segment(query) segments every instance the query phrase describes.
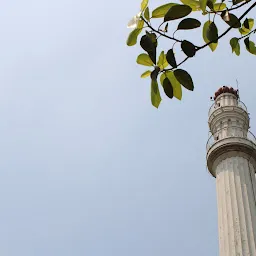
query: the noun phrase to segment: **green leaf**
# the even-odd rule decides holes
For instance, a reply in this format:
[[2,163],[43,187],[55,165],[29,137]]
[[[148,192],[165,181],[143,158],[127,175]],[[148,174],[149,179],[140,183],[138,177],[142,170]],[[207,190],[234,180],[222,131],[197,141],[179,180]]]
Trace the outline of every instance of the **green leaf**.
[[207,5],[212,11],[213,9],[213,2],[210,0],[207,1]]
[[199,0],[200,4],[200,7],[203,12],[204,13],[205,13],[207,4],[207,0]]
[[247,51],[251,53],[252,54],[256,55],[256,50],[255,43],[249,40],[248,36],[244,41]]
[[201,10],[200,6],[200,2],[195,0],[179,0],[184,4],[190,6],[192,9],[192,11],[197,11]]
[[168,66],[168,63],[166,59],[166,54],[165,56],[164,52],[163,50],[159,56],[159,58],[157,64],[157,65],[160,69],[161,70],[162,70]]
[[144,16],[147,21],[151,21],[150,20],[149,8],[147,7],[144,12]]
[[[205,42],[205,43],[209,43],[210,41],[207,37],[207,32],[211,23],[211,21],[206,21],[203,28],[203,38]],[[211,43],[209,46],[212,51],[216,51],[215,50],[217,47],[218,43]]]
[[187,89],[193,91],[194,89],[193,81],[190,75],[184,70],[180,69],[176,69],[174,72],[174,75],[179,82]]
[[173,91],[174,97],[175,97],[179,100],[183,99],[182,98],[182,89],[181,85],[174,75],[174,73],[170,71],[168,71],[167,74],[167,76],[171,83],[173,87]]
[[149,56],[150,55],[148,55],[144,53],[140,54],[137,58],[137,63],[141,65],[148,66],[154,66],[154,64]]
[[167,77],[166,74],[166,73],[170,71],[165,71],[167,72],[162,73],[160,77],[160,82],[162,86],[163,84],[163,82],[166,77]]
[[162,66],[165,61],[166,61],[167,63],[164,52],[163,50],[159,56],[157,64],[157,67],[158,65],[160,68],[161,64]]
[[189,57],[193,57],[195,55],[196,51],[195,45],[192,43],[186,40],[183,40],[181,44],[181,47],[184,53]]
[[157,47],[158,43],[157,40],[157,35],[154,33],[150,33],[147,31],[146,30],[146,35],[149,36],[155,47]]
[[229,17],[227,18],[227,12],[225,11],[223,11],[221,15],[222,19],[230,26],[233,28],[240,28],[241,26],[241,22],[239,20],[234,14],[230,13],[228,15]]
[[239,39],[235,37],[230,40],[230,44],[232,48],[232,53],[235,52],[238,57],[240,54],[240,48]]
[[158,7],[154,10],[153,10],[152,14],[152,18],[161,18],[165,16],[168,11],[172,6],[177,5],[176,3],[169,3]]
[[190,6],[186,5],[175,5],[171,7],[164,17],[164,22],[168,21],[182,18],[188,15],[192,12],[192,8]]
[[168,97],[172,99],[173,97],[173,88],[171,83],[169,79],[166,77],[163,82],[163,88],[165,93]]
[[144,35],[141,39],[140,44],[143,49],[147,52],[154,64],[156,63],[156,49],[155,45],[152,41],[151,37],[147,35]]
[[249,20],[246,18],[244,22],[244,26],[246,29],[250,29]]
[[144,11],[148,4],[148,0],[142,0],[141,5],[141,11]]
[[216,11],[224,11],[222,10],[226,9],[226,4],[224,3],[218,3],[213,5],[213,10]]
[[144,21],[143,20],[139,20],[138,22],[137,29],[142,29],[144,25]]
[[173,93],[174,97],[178,99],[179,100],[183,99],[182,98],[182,90],[181,85],[175,77],[172,71],[167,71],[160,76],[160,81],[163,86],[163,82],[166,77],[168,78],[172,85],[173,89]]
[[235,5],[239,3],[245,1],[243,0],[233,0],[232,3],[233,1],[233,5]]
[[134,29],[129,35],[127,41],[127,45],[130,46],[136,45],[137,41],[138,35],[141,33],[142,29]]
[[151,73],[151,79],[153,80],[157,80],[157,79],[160,69],[157,65],[155,68]]
[[239,32],[243,35],[247,35],[252,29],[254,25],[254,19],[250,19],[252,18],[248,19],[245,19],[245,20],[241,28],[239,28]]
[[249,29],[249,23],[248,18],[246,18],[243,24],[243,26],[247,29]]
[[209,26],[207,31],[206,34],[207,37],[210,42],[212,41],[213,43],[217,43],[218,41],[218,30],[214,22],[212,22]]
[[248,51],[250,47],[250,42],[249,44],[250,41],[248,37],[244,39],[245,47],[246,45],[246,47]]
[[151,72],[152,71],[148,70],[144,72],[141,76],[141,78],[145,78],[149,76],[150,76]]
[[151,102],[154,107],[158,108],[161,102],[161,98],[159,90],[158,84],[156,80],[151,80]]
[[244,28],[245,28],[251,31],[254,25],[254,19],[250,18],[248,19],[247,17],[243,24]]
[[173,49],[171,49],[167,52],[166,56],[167,62],[174,68],[178,67],[177,66],[176,60],[174,54]]
[[230,18],[229,11],[227,10],[223,11],[222,11],[221,15],[222,19],[226,22],[230,21]]
[[186,18],[182,20],[179,24],[177,29],[180,30],[185,30],[197,28],[201,26],[201,22],[196,19],[192,18]]
[[243,28],[239,28],[239,33],[240,31],[241,35],[246,35],[251,31],[246,30],[248,29]]

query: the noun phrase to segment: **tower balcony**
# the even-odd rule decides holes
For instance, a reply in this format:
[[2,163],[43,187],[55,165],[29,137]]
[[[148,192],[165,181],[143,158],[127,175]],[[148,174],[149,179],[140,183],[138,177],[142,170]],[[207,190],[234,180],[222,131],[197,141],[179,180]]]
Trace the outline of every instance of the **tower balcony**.
[[[220,103],[216,102],[214,102],[210,108],[208,114],[209,119],[210,117],[215,111],[220,109],[221,108],[225,106],[227,106],[227,105],[221,105]],[[246,112],[247,112],[247,108],[245,104],[242,101],[238,100],[236,105],[235,103],[233,106],[240,108]],[[228,105],[228,107],[229,106],[231,105]]]
[[216,143],[221,142],[223,143],[230,140],[230,138],[234,138],[231,140],[239,140],[244,139],[256,145],[256,138],[254,134],[252,132],[241,129],[242,128],[237,126],[233,126],[231,127],[226,127],[218,131],[210,136],[207,142],[206,148],[208,152]]
[[[236,152],[236,154],[246,158],[250,160],[251,159],[256,159],[256,138],[253,133],[249,131],[241,130],[240,127],[226,127],[219,131],[209,137],[206,147],[207,151],[207,166],[209,171],[213,177],[216,177],[216,170],[215,165],[221,161],[221,157],[222,157],[234,154],[231,152]],[[256,161],[254,161],[255,170],[256,168]]]

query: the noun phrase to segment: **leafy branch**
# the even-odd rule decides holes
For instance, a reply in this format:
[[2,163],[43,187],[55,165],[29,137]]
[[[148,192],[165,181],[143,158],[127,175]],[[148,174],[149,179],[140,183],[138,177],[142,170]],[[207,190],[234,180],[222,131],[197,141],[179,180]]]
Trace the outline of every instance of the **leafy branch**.
[[[230,27],[219,36],[218,37],[217,39],[219,40],[220,39],[225,35],[233,28],[235,28],[236,25],[239,25],[240,28],[240,21],[256,6],[256,2],[254,2],[240,17],[240,18],[235,21],[231,26],[230,24]],[[205,47],[214,42],[214,40],[211,41],[204,45],[198,48],[198,50],[205,48]]]
[[160,26],[164,23],[160,24],[160,25],[158,29],[159,30],[154,29],[147,21],[142,15],[141,18],[147,25],[149,29],[150,28],[153,32],[159,33],[158,34],[171,40],[173,40],[177,42],[181,42],[180,43],[183,41],[177,39],[173,37],[171,37],[160,31]]
[[[242,14],[238,20],[225,31],[219,36],[218,35],[217,40],[221,39],[224,35],[225,35],[241,20],[256,6],[256,2],[255,2]],[[213,40],[207,43],[200,47],[196,47],[196,51],[198,51],[213,43],[216,39]],[[256,29],[250,32],[246,35],[239,38],[239,40],[243,38],[247,37],[254,32],[255,34]],[[185,62],[190,58],[188,57],[181,62],[177,65],[177,67],[184,63]],[[172,70],[175,68],[170,68],[172,69],[165,69],[168,70]],[[240,6],[242,6],[241,4]]]
[[[251,0],[247,0],[249,1],[246,1],[241,4],[234,7],[228,8],[226,8],[226,11],[230,12],[231,11],[238,9],[242,7],[250,2],[251,2]],[[210,11],[207,13],[219,13],[223,12],[220,10],[216,10],[218,11]]]
[[238,39],[240,40],[246,37],[249,37],[252,33],[256,33],[256,29],[253,30],[247,34],[243,36],[242,36],[239,38]]
[[187,61],[190,57],[187,56],[185,59],[178,64],[176,65],[177,66],[169,69],[165,69],[161,72],[167,71],[171,71],[178,67]]
[[[136,45],[139,34],[145,29],[145,33],[140,40],[140,46],[146,52],[141,54],[137,58],[137,63],[146,66],[153,67],[153,70],[147,70],[140,76],[143,78],[150,76],[151,80],[151,103],[157,108],[160,106],[161,98],[158,82],[160,82],[167,97],[172,98],[182,99],[182,87],[192,91],[194,90],[193,80],[187,71],[180,69],[180,66],[188,60],[194,57],[198,51],[208,47],[214,52],[218,45],[218,41],[226,35],[232,29],[237,29],[241,35],[240,37],[234,37],[230,39],[230,45],[232,50],[238,57],[240,54],[240,42],[243,38],[246,50],[252,54],[256,55],[256,46],[250,39],[251,34],[256,32],[256,29],[253,29],[254,21],[252,18],[247,18],[242,22],[245,17],[256,5],[256,0],[238,19],[231,11],[239,9],[248,4],[251,0],[247,1],[243,0],[233,0],[230,8],[223,0],[217,4],[215,0],[180,0],[183,4],[170,3],[160,6],[155,9],[150,13],[148,5],[148,0],[142,0],[141,7],[141,12],[132,19],[129,23],[129,27],[135,28],[130,34],[127,41],[127,46]],[[175,32],[179,30],[189,30],[199,28],[202,24],[198,19],[188,17],[192,12],[202,11],[202,15],[209,14],[209,19],[203,24],[203,38],[206,43],[201,46],[197,46],[188,40],[182,40],[175,37]],[[166,52],[162,51],[157,58],[158,38],[162,36],[174,42],[173,47]],[[218,17],[230,26],[225,31],[220,34],[214,20]],[[175,44],[180,44],[181,51],[185,54],[185,58],[181,61],[177,63],[174,47]],[[179,23],[176,30],[175,29],[171,36],[169,35],[168,26],[171,21],[182,19]],[[151,19],[164,18],[156,30],[151,24]],[[160,28],[165,24],[164,30]]]

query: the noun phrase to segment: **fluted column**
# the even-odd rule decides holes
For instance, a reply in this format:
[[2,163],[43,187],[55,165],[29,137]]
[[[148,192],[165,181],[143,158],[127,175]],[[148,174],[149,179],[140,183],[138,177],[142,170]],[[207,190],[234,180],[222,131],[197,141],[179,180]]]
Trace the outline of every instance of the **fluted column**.
[[220,256],[256,256],[256,183],[254,166],[246,158],[239,156],[232,156],[223,159],[216,167],[216,182],[217,192],[218,214],[219,238],[219,244]]

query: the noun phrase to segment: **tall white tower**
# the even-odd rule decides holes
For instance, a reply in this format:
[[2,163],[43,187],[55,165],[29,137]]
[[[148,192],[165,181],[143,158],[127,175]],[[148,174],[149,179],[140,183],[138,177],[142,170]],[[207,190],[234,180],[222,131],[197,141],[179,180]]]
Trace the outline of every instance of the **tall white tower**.
[[256,140],[253,134],[249,132],[249,123],[250,119],[245,105],[239,99],[238,91],[224,86],[215,93],[214,102],[209,112],[209,127],[212,134],[207,144],[207,163],[209,172],[216,178],[217,201],[218,211],[219,246],[220,256],[256,256],[256,180],[255,176],[256,168]]

